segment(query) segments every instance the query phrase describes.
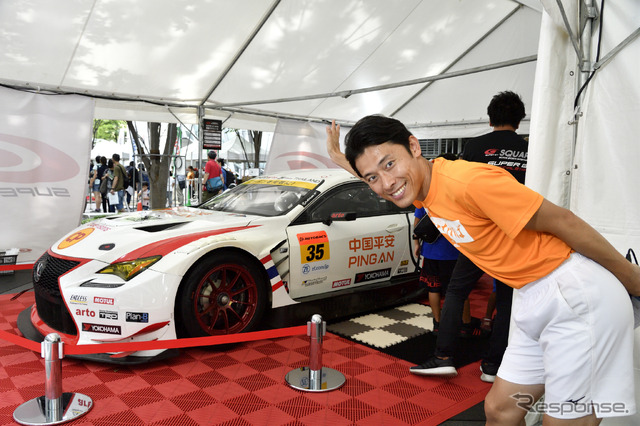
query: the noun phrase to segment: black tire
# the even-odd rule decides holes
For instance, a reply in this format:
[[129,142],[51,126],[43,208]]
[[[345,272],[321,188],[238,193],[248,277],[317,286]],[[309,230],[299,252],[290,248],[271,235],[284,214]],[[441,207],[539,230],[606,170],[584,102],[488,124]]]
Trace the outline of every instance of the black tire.
[[253,329],[264,313],[268,301],[265,275],[257,269],[260,265],[236,253],[216,253],[201,260],[183,279],[176,302],[176,314],[177,328],[188,337],[200,337],[204,336],[233,334]]

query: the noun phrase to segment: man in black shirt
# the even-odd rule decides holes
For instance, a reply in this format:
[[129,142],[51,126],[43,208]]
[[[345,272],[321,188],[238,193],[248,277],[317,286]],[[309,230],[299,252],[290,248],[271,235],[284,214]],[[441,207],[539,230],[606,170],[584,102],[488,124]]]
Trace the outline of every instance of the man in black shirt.
[[[525,117],[524,105],[518,95],[509,91],[498,93],[493,97],[487,109],[493,131],[489,133],[470,140],[465,147],[462,157],[463,160],[485,163],[501,167],[510,172],[519,182],[524,184],[527,160],[528,142],[516,133],[521,120]],[[441,315],[440,327],[434,355],[422,364],[409,368],[412,373],[422,375],[436,375],[453,376],[457,374],[453,360],[458,332],[461,327],[463,304],[483,272],[464,255],[460,254],[450,281]],[[481,367],[481,381],[493,382],[508,342],[509,326],[513,288],[496,280],[496,314],[488,352],[484,357]]]

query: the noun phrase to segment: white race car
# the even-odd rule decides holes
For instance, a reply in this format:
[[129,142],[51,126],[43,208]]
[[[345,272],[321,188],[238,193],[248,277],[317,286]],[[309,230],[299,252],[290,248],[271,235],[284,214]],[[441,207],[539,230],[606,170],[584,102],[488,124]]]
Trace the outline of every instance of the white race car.
[[[341,170],[309,170],[288,172],[252,179],[196,207],[182,207],[109,216],[81,226],[54,244],[35,264],[32,272],[36,304],[19,315],[18,327],[31,340],[41,341],[44,335],[56,331],[66,343],[87,344],[158,340],[236,333],[264,326],[261,319],[267,310],[289,312],[311,303],[325,319],[405,302],[425,294],[418,283],[411,241],[414,207],[401,209],[377,196],[360,180]],[[82,357],[109,362],[136,363],[170,355],[171,351],[154,350],[129,353],[88,355]]]

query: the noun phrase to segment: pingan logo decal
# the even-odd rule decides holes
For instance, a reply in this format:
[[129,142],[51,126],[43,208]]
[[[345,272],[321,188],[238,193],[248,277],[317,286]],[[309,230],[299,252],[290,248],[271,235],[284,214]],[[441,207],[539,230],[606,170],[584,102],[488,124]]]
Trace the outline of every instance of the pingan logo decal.
[[0,134],[0,182],[18,184],[34,184],[48,182],[61,182],[72,178],[78,175],[80,168],[76,160],[64,152],[46,143],[34,139],[5,134]]
[[85,238],[93,232],[95,228],[86,228],[76,232],[72,234],[64,240],[58,245],[58,249],[62,250],[67,248],[79,242]]

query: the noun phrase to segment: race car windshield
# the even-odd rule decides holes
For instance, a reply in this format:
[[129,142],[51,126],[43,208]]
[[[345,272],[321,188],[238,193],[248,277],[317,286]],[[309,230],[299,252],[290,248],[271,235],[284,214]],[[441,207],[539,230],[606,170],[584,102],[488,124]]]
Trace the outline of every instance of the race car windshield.
[[200,206],[200,208],[226,212],[264,216],[276,216],[285,214],[297,205],[311,189],[305,187],[297,186],[249,183],[245,183],[236,187],[217,196]]

